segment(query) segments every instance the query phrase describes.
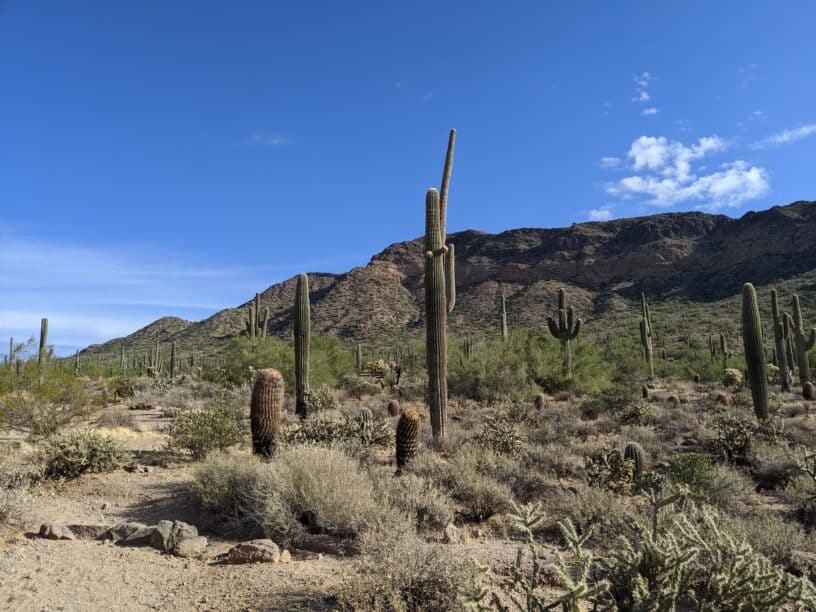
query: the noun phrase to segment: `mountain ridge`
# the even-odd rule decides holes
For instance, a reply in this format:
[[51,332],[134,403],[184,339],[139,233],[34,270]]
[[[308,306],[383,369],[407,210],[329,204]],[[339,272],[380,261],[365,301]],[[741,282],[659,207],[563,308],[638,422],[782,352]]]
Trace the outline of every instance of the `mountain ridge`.
[[[701,212],[671,212],[607,221],[576,223],[564,228],[514,228],[495,234],[472,229],[449,234],[448,240],[456,245],[457,306],[449,319],[452,332],[485,333],[494,323],[497,290],[500,284],[507,295],[508,315],[516,326],[538,325],[554,310],[557,288],[566,286],[579,313],[596,312],[599,295],[614,308],[644,292],[657,299],[717,300],[736,294],[744,281],[765,284],[816,269],[816,202],[803,200],[734,218]],[[422,237],[391,244],[372,256],[367,264],[340,274],[309,272],[313,330],[356,341],[388,341],[405,334],[416,334],[421,330],[423,257]],[[202,321],[192,322],[166,316],[126,337],[88,347],[83,353],[106,352],[124,347],[143,348],[148,340],[177,341],[187,347],[205,347],[242,333],[249,299],[241,305],[220,311]],[[261,306],[270,310],[268,333],[284,337],[290,331],[296,276],[270,286],[261,292]]]

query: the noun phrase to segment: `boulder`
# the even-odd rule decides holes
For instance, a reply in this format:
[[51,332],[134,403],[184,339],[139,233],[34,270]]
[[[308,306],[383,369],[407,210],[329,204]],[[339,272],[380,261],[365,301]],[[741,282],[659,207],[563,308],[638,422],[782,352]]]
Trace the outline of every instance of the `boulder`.
[[470,536],[465,530],[461,529],[450,522],[444,529],[444,542],[450,544],[467,544],[470,540]]
[[39,536],[43,538],[55,540],[77,540],[76,536],[67,525],[59,524],[42,524],[39,531]]
[[207,547],[208,543],[208,539],[204,536],[185,537],[174,544],[172,551],[173,555],[184,558],[195,558],[200,557]]
[[273,541],[269,539],[258,539],[238,544],[230,549],[226,558],[226,562],[230,564],[261,563],[277,563],[281,562],[281,552],[277,544]]
[[114,542],[132,545],[147,545],[156,527],[146,525],[140,522],[123,522],[109,528],[99,535],[97,539],[110,540]]
[[189,538],[198,537],[198,532],[196,527],[181,521],[177,521],[161,520],[156,526],[153,532],[150,536],[149,542],[150,546],[162,551],[171,552],[179,542]]

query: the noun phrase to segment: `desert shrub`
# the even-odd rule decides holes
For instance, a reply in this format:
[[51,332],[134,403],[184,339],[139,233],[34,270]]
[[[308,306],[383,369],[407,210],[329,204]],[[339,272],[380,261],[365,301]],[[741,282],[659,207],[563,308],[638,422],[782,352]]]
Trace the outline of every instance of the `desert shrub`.
[[685,453],[672,460],[669,464],[668,473],[673,483],[686,486],[692,490],[702,493],[710,487],[714,480],[715,476],[713,467],[710,460],[706,455],[698,453]]
[[120,467],[124,459],[124,452],[117,442],[110,438],[93,431],[75,431],[54,436],[46,440],[42,449],[44,460],[44,475],[49,478],[75,478],[84,473],[91,473],[112,471]]
[[459,508],[463,517],[470,520],[481,521],[507,510],[513,498],[512,491],[507,484],[494,478],[499,472],[498,464],[503,463],[502,458],[486,450],[464,447],[452,457],[450,463],[442,467],[437,473],[440,482],[449,490],[452,497],[459,502]]
[[454,508],[452,500],[442,491],[426,479],[412,474],[404,474],[398,478],[389,477],[378,484],[384,489],[383,494],[387,504],[396,508],[411,517],[415,517],[417,527],[443,528],[454,520]]
[[[287,388],[294,388],[294,345],[271,335],[253,343],[246,337],[234,338],[225,343],[223,351],[223,365],[218,366],[209,364],[204,366],[203,375],[205,380],[225,384],[238,385],[251,384],[252,372],[268,367],[273,367],[282,373]],[[353,372],[354,366],[352,355],[340,345],[340,341],[336,337],[312,334],[310,346],[310,382],[315,389],[321,385],[336,387],[342,377]]]
[[96,427],[107,428],[119,428],[119,427],[133,429],[135,422],[133,415],[121,410],[112,410],[103,412],[100,414],[96,422]]
[[194,459],[201,459],[214,450],[223,450],[239,443],[245,438],[246,429],[234,407],[222,404],[213,406],[199,411],[194,410],[182,412],[174,418],[167,431],[169,437],[168,444],[169,449],[188,451]]
[[46,436],[53,435],[66,426],[91,415],[102,403],[103,393],[93,391],[85,381],[55,371],[52,376],[46,377],[41,385],[35,379],[25,378],[11,391],[0,398],[0,426],[22,430],[36,436]]
[[347,375],[342,378],[339,383],[340,387],[346,391],[350,397],[357,399],[361,399],[365,396],[370,395],[376,395],[382,393],[383,389],[379,384],[369,379],[355,375]]
[[29,500],[29,489],[33,482],[31,475],[21,471],[12,463],[8,448],[0,447],[0,526],[15,525],[21,520]]
[[617,415],[622,413],[634,404],[638,402],[637,396],[639,392],[635,386],[629,386],[615,385],[603,390],[582,402],[579,409],[583,417],[589,420],[593,420],[602,414],[606,414]]
[[360,444],[364,446],[389,446],[393,440],[393,430],[386,421],[365,421],[344,414],[342,420],[317,417],[293,424],[286,428],[281,434],[281,442],[292,444],[308,444],[315,443],[328,445],[340,443],[349,443]]
[[280,448],[269,462],[262,463],[256,458],[216,454],[207,459],[195,473],[193,487],[203,506],[228,525],[271,536],[296,536],[304,531],[341,536],[357,536],[368,526],[375,524],[382,509],[378,506],[372,481],[361,469],[356,461],[338,449],[309,445],[298,445]]
[[800,525],[794,522],[788,521],[773,510],[755,510],[744,516],[728,520],[724,514],[721,518],[722,522],[727,520],[726,525],[730,533],[737,535],[748,542],[754,550],[769,558],[775,564],[785,565],[790,562],[792,550],[797,550],[809,552],[816,552],[816,544]]
[[586,481],[591,486],[605,488],[616,493],[631,493],[635,484],[634,462],[624,459],[623,455],[618,449],[602,449],[586,457],[585,462]]
[[750,421],[746,419],[737,417],[728,417],[720,420],[715,423],[716,438],[714,446],[714,450],[727,462],[739,465],[750,465],[753,459],[752,444],[754,429]]
[[317,413],[332,410],[337,410],[340,406],[339,402],[328,386],[324,384],[309,390],[306,395],[307,408],[309,416]]
[[796,462],[787,460],[772,460],[765,462],[756,469],[752,475],[757,484],[757,491],[771,491],[779,489],[785,489],[796,476],[800,474],[800,469]]
[[427,610],[455,611],[465,609],[460,599],[464,586],[473,580],[474,572],[472,566],[445,545],[427,544],[408,532],[395,535],[381,532],[364,537],[364,556],[353,564],[345,571],[337,595],[337,603],[340,610],[368,610],[402,612],[419,612]]
[[518,428],[508,417],[508,415],[502,412],[497,412],[488,417],[483,424],[481,430],[474,438],[475,442],[495,452],[502,454],[512,455],[518,452],[524,443],[524,439],[520,433]]

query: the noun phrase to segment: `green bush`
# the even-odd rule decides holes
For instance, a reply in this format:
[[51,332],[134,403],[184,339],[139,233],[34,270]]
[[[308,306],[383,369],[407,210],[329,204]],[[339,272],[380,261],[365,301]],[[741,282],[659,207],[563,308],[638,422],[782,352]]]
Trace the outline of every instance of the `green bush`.
[[202,459],[215,450],[223,450],[239,443],[246,437],[246,428],[239,413],[235,408],[225,404],[216,404],[200,411],[185,411],[177,415],[169,426],[167,432],[169,437],[168,445],[171,450],[187,450],[194,459]]
[[47,439],[43,447],[44,463],[44,475],[48,478],[75,478],[84,473],[91,473],[112,471],[120,467],[124,459],[124,452],[117,442],[110,438],[93,431],[64,433]]

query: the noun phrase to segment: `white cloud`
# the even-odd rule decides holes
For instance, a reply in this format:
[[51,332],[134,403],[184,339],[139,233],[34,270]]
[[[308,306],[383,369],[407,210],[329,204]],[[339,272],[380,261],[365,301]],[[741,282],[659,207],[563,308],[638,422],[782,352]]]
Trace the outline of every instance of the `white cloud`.
[[641,114],[644,116],[648,116],[655,115],[660,111],[656,108],[652,107],[648,108],[643,109]]
[[611,205],[605,205],[595,209],[589,210],[588,217],[590,221],[607,221],[612,219],[613,217],[612,209]]
[[816,133],[816,123],[811,123],[800,127],[781,131],[753,144],[752,148],[762,148],[794,142],[808,137]]
[[[633,80],[636,85],[636,94],[632,101],[638,103],[643,103],[647,102],[652,98],[648,91],[649,86],[652,76],[649,72],[644,72],[633,77]],[[654,114],[652,113],[643,113],[646,114]]]
[[606,185],[607,193],[624,198],[641,197],[649,204],[668,207],[684,201],[700,201],[705,208],[716,209],[725,206],[735,206],[744,201],[760,197],[769,191],[768,172],[761,167],[751,166],[743,159],[721,165],[717,171],[707,173],[703,165],[693,169],[692,164],[710,154],[726,150],[728,143],[717,135],[700,138],[690,146],[662,137],[642,136],[632,142],[627,157],[632,175]]
[[603,157],[600,161],[600,166],[604,169],[612,169],[620,167],[622,163],[621,159],[617,157]]
[[257,132],[251,134],[241,142],[245,145],[265,147],[270,146],[282,146],[292,144],[295,142],[293,138],[274,134],[268,134]]

